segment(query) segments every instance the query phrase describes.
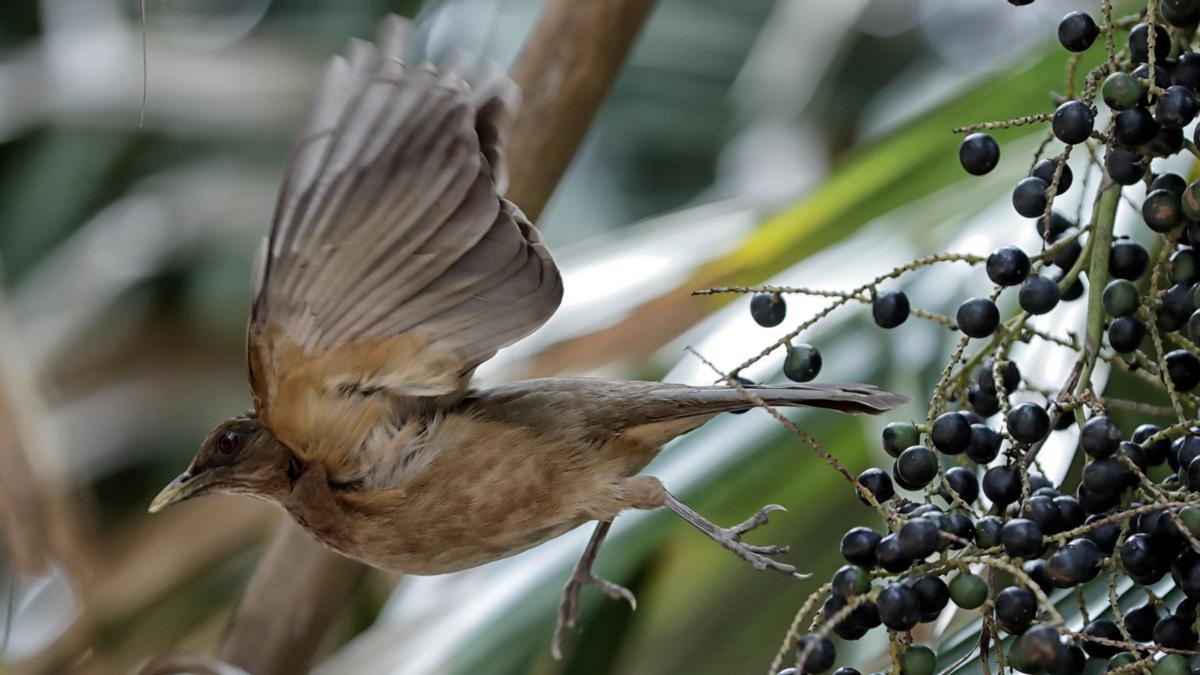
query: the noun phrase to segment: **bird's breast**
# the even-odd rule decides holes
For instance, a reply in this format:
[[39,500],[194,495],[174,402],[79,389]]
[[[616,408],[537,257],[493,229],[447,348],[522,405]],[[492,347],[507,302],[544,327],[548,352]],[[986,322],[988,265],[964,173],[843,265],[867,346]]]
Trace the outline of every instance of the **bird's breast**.
[[613,455],[599,444],[514,425],[465,415],[447,417],[429,428],[425,439],[427,454],[413,470],[397,473],[394,486],[375,485],[340,497],[356,530],[353,543],[341,551],[378,567],[414,574],[436,574],[469,568],[517,553],[562,534],[587,521],[599,517],[594,505],[605,500],[623,473],[622,463],[605,460]]

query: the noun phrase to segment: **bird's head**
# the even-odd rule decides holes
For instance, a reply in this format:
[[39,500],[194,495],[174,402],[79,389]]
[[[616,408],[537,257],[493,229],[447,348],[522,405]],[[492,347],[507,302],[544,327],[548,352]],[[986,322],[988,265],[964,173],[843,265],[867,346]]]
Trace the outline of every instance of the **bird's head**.
[[257,497],[278,500],[290,488],[289,467],[296,461],[292,453],[267,430],[252,413],[230,419],[217,426],[206,438],[186,471],[165,487],[155,498],[148,509],[152,513],[184,500],[211,492],[241,493]]

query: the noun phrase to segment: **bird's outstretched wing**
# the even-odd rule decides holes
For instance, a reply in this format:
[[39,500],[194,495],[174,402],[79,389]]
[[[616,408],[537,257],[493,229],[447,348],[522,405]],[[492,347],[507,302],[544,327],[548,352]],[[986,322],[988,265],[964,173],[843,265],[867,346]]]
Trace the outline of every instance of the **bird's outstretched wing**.
[[399,60],[410,24],[399,17],[388,17],[377,44],[353,41],[347,56],[333,59],[309,121],[296,147],[281,188],[272,230],[256,269],[248,338],[249,377],[258,416],[276,436],[306,460],[322,460],[334,478],[352,475],[363,459],[354,457],[386,421],[398,398],[443,396],[462,391],[475,368],[501,348],[531,333],[556,310],[562,294],[561,276],[536,230],[514,205],[502,199],[504,139],[518,99],[517,87],[492,64],[459,55],[441,64],[408,68]]

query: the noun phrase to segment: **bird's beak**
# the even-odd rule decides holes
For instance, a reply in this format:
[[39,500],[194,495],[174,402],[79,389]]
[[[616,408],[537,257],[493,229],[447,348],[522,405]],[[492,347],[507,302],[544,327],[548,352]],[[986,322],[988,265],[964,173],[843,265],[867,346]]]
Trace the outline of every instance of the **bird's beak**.
[[183,473],[162,489],[149,506],[149,513],[155,513],[171,505],[188,499],[213,483],[213,476],[211,471],[204,471],[197,474],[187,472]]

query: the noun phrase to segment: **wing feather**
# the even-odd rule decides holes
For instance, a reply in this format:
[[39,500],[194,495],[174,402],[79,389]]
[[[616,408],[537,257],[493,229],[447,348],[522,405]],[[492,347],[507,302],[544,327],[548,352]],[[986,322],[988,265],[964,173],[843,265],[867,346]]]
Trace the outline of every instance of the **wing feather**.
[[384,23],[378,45],[353,40],[347,55],[331,61],[320,94],[294,152],[280,192],[271,235],[257,269],[247,346],[251,386],[260,419],[306,461],[323,461],[335,480],[351,479],[381,460],[379,448],[404,435],[392,414],[399,399],[461,395],[474,369],[501,348],[532,332],[554,312],[562,298],[561,276],[536,230],[517,208],[502,198],[504,144],[518,98],[515,85],[494,65],[457,53],[437,64],[406,68],[401,59],[409,24],[393,16]]

